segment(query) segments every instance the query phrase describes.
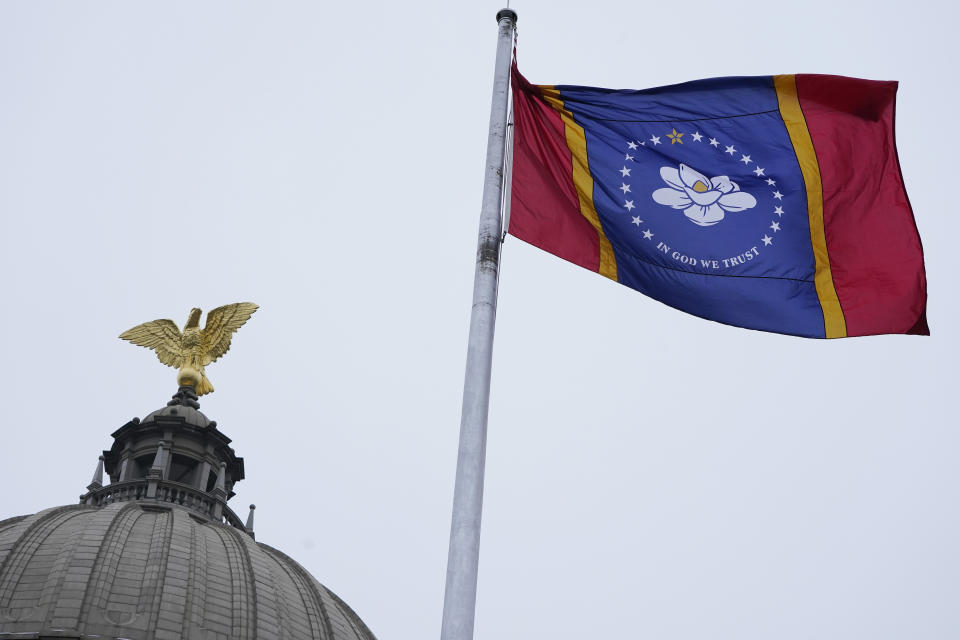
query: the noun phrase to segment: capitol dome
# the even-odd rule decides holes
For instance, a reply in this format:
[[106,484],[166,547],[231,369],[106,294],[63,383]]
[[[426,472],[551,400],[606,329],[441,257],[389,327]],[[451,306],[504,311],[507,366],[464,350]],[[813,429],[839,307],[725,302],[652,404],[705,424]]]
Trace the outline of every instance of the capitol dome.
[[[216,424],[201,413],[191,388],[183,386],[168,406],[140,420],[133,419],[114,433],[114,446],[101,457],[92,481],[78,505],[55,507],[36,514],[0,520],[0,638],[93,638],[133,640],[162,639],[215,640],[274,639],[374,640],[373,634],[349,607],[290,557],[254,539],[253,506],[245,523],[227,505],[234,483],[243,478],[243,465]],[[111,481],[103,485],[104,471]]]

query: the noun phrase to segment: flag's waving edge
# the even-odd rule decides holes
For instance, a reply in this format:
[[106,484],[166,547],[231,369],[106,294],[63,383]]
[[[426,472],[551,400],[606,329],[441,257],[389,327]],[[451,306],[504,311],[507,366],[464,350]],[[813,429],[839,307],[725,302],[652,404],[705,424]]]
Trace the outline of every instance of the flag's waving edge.
[[794,148],[805,186],[812,247],[816,265],[814,280],[824,319],[825,334],[826,338],[847,337],[843,312],[833,282],[825,236],[822,185],[819,164],[799,101],[794,75],[778,75],[774,79],[780,112]]
[[622,283],[674,307],[702,317],[742,327],[810,337],[837,337],[892,333],[928,333],[925,320],[926,288],[922,249],[899,169],[893,130],[896,83],[810,75],[712,79],[641,91],[617,91],[585,87],[532,85],[513,66],[514,127],[510,233],[553,254]]
[[895,114],[897,83],[824,75],[798,74],[796,78],[797,93],[819,161],[823,188],[824,224],[833,280],[845,314],[847,333],[852,336],[886,333],[905,333],[929,335],[926,319],[926,282],[922,246],[901,173],[895,138]]

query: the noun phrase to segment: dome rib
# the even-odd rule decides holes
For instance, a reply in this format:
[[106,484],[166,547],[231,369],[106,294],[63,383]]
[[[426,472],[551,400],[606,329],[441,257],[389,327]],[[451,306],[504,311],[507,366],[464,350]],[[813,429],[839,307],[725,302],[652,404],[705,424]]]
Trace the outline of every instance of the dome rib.
[[[233,633],[230,638],[240,638],[252,640],[256,637],[259,614],[255,594],[250,592],[256,589],[256,581],[249,555],[235,532],[225,528],[216,527],[212,529],[222,542],[230,561],[228,565],[230,569],[233,599],[232,606]],[[238,579],[235,572],[240,567],[245,573],[245,579]],[[240,610],[236,608],[237,602],[241,603]]]
[[194,535],[189,536],[190,541],[191,555],[194,561],[189,564],[188,588],[184,619],[188,628],[203,628],[203,609],[207,600],[206,577],[208,573],[206,535]]
[[[342,620],[348,625],[337,624],[342,633],[347,633],[347,625],[356,637],[365,639],[374,640],[374,636],[355,612],[338,596],[316,580],[313,576],[296,561],[281,551],[263,543],[257,543],[261,548],[273,556],[285,568],[294,571],[301,576],[305,583],[305,588],[318,603],[321,613],[325,632],[332,638],[342,637],[334,629],[332,622]],[[335,610],[331,616],[331,607],[324,602],[323,595],[328,596]]]
[[147,616],[147,629],[158,629],[161,605],[172,536],[172,511],[157,512],[149,545],[149,551],[143,576],[143,586],[140,597],[140,604]]
[[360,638],[367,638],[374,640],[374,636],[350,606],[338,596],[314,579],[313,580],[318,589],[322,589],[331,599],[334,603],[342,617],[348,622],[354,634]]
[[103,537],[108,530],[114,516],[114,510],[105,510],[89,509],[81,528],[73,532],[72,550],[64,557],[63,570],[54,578],[56,585],[51,591],[50,605],[46,617],[46,626],[54,628],[70,628],[75,626],[81,612],[81,608]]
[[27,595],[18,592],[26,569],[34,559],[37,551],[50,535],[68,521],[90,510],[81,508],[72,508],[66,512],[55,509],[44,511],[13,526],[5,533],[11,537],[20,531],[20,535],[7,547],[0,563],[0,608],[11,608],[14,597]]
[[303,604],[311,636],[323,640],[333,637],[332,629],[325,625],[325,617],[322,613],[324,608],[321,600],[315,590],[310,588],[308,577],[304,577],[305,572],[299,564],[277,550],[265,544],[260,545],[265,550],[274,562],[288,575],[295,586]]
[[203,583],[202,599],[197,603],[200,607],[198,628],[204,628],[228,638],[247,638],[241,630],[243,619],[237,617],[235,601],[245,597],[243,591],[235,590],[233,573],[237,570],[234,562],[230,561],[226,545],[216,527],[197,536],[202,542],[197,547],[204,550],[206,562],[202,578],[199,582]]
[[[37,615],[39,620],[44,620],[49,612],[51,612],[62,584],[62,579],[75,551],[78,540],[76,533],[76,529],[81,527],[92,518],[94,512],[88,511],[79,517],[72,519],[68,522],[70,527],[61,527],[61,531],[64,537],[51,568],[41,567],[41,571],[46,569],[46,578],[37,605]],[[56,548],[57,542],[48,537],[44,544],[51,544]]]
[[129,503],[122,508],[116,511],[100,546],[95,564],[95,570],[91,575],[81,609],[81,618],[89,619],[93,606],[100,610],[116,609],[111,601],[116,577],[119,573],[122,549],[126,548],[127,542],[135,524],[142,514],[135,504]]
[[177,640],[188,635],[184,627],[185,619],[184,612],[190,601],[189,585],[192,568],[191,542],[193,538],[193,523],[185,513],[178,511],[170,511],[169,538],[164,566],[165,574],[160,590],[158,609],[157,640]]
[[101,547],[104,559],[116,556],[116,572],[107,579],[105,592],[99,595],[101,606],[87,613],[82,619],[86,629],[92,632],[106,625],[124,624],[142,629],[149,628],[154,600],[146,596],[151,588],[147,568],[152,546],[156,543],[155,531],[160,512],[153,518],[138,505],[127,506],[123,502],[104,507],[115,514],[111,527],[119,527],[120,531],[109,531]]
[[268,637],[273,634],[279,637],[287,637],[290,633],[288,615],[285,599],[280,595],[275,577],[267,563],[267,557],[261,553],[250,553],[250,546],[257,548],[256,542],[248,536],[240,536],[240,544],[246,551],[255,575],[261,578],[253,583],[254,598],[257,603],[257,638]]

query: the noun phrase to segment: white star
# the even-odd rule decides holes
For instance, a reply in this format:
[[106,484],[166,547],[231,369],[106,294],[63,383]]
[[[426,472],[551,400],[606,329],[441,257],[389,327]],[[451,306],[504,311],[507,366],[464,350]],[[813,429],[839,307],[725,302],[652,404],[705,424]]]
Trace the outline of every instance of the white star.
[[713,138],[710,138],[710,145],[714,147],[718,147],[719,143],[717,139]]
[[745,163],[743,164],[748,164],[752,162],[751,157],[748,155],[742,155],[741,161]]
[[773,194],[773,196],[775,199],[782,200],[783,194],[782,195],[779,191],[775,191]]
[[774,221],[771,225],[770,228],[774,230],[776,232],[780,230],[780,227],[778,222]]
[[725,152],[731,155],[733,155],[736,151],[735,147],[731,145],[727,146]]
[[641,146],[645,146],[645,141],[639,141],[639,143]]
[[661,143],[660,141],[660,137],[656,136],[652,136],[650,140],[655,146]]
[[630,185],[626,184],[627,183],[622,183],[622,185],[620,188],[624,194],[627,192],[631,191]]
[[698,132],[693,133],[692,135],[692,139],[697,142],[701,141],[701,140],[703,136],[697,131]]
[[643,222],[639,217],[633,217],[632,223],[638,226]]
[[630,161],[634,160],[634,157],[628,154],[626,154],[625,159],[625,161]]
[[775,180],[771,179],[773,178],[768,178],[766,182],[767,182],[768,185],[773,186],[776,184]]
[[643,234],[644,238],[650,240],[653,236],[654,234],[648,229],[643,232]]
[[628,146],[630,150],[636,150],[638,147],[636,143],[632,141],[628,141]]
[[776,206],[775,209],[774,213],[782,217],[782,216],[784,212],[781,206]]
[[627,168],[624,166],[620,171],[622,177],[626,177],[630,175],[631,170]]
[[762,240],[765,246],[768,246],[772,244],[772,238],[766,235],[762,236]]
[[632,200],[628,201],[625,201],[625,203],[624,207],[628,209],[628,210],[632,210],[635,206]]
[[764,174],[764,169],[759,167],[757,167],[753,172],[759,177],[763,176]]

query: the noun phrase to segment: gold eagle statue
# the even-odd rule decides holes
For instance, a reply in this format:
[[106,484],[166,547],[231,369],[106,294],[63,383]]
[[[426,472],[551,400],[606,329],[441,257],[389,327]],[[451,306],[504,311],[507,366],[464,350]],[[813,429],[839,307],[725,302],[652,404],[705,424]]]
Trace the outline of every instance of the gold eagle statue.
[[208,312],[205,327],[201,330],[199,326],[202,309],[192,308],[182,333],[171,319],[161,319],[141,324],[123,333],[119,337],[132,343],[155,350],[159,360],[166,365],[179,369],[177,380],[180,386],[192,386],[197,394],[202,396],[215,390],[205,374],[205,366],[214,362],[229,350],[233,334],[248,321],[251,316],[259,307],[255,303],[241,302],[219,307]]

